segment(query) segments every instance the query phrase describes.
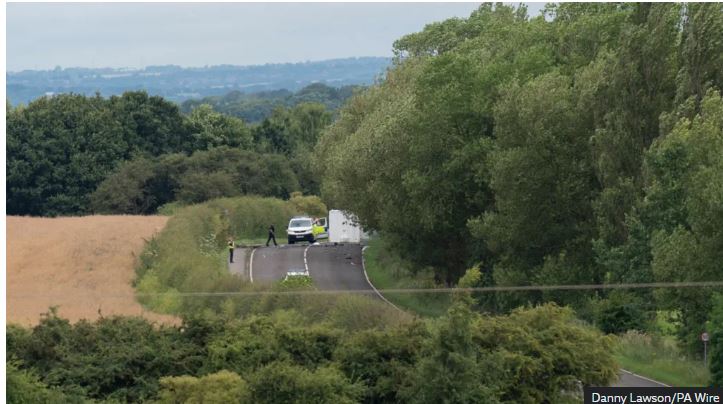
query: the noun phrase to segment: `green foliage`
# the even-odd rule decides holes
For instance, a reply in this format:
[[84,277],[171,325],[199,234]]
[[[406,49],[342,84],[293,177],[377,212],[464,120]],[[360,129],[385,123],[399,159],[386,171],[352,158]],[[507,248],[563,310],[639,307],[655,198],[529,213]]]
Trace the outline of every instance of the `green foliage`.
[[84,401],[78,397],[67,396],[57,389],[52,389],[45,385],[35,373],[30,370],[23,370],[17,362],[10,361],[6,363],[6,393],[5,398],[7,403],[12,404],[25,404],[46,403],[50,404],[71,403],[82,403]]
[[278,108],[261,125],[250,127],[241,120],[215,111],[209,105],[201,105],[186,116],[181,115],[177,107],[160,97],[150,97],[144,92],[128,92],[108,99],[69,94],[38,99],[25,107],[14,109],[7,104],[7,133],[8,213],[53,216],[96,212],[142,214],[154,213],[158,207],[171,202],[195,203],[218,197],[252,194],[287,198],[291,192],[299,190],[313,194],[319,191],[318,180],[313,173],[314,161],[311,151],[322,129],[331,122],[332,116],[322,104],[301,103],[290,109]]
[[595,302],[594,313],[595,324],[605,333],[612,333],[619,334],[631,330],[643,331],[649,329],[650,317],[652,303],[643,301],[638,294],[623,290],[614,290],[608,297]]
[[704,363],[698,358],[687,355],[677,345],[674,338],[643,333],[636,331],[630,331],[620,336],[615,352],[615,357],[622,367],[636,373],[645,375],[672,386],[688,387],[697,386],[705,386],[708,382],[710,375]]
[[294,205],[297,211],[302,212],[313,217],[326,217],[328,213],[327,207],[318,196],[310,195],[312,196],[304,196],[300,193],[292,193],[289,202]]
[[[426,293],[418,291],[418,289],[436,288],[434,276],[431,270],[424,268],[420,269],[401,257],[395,247],[383,234],[370,240],[368,248],[364,251],[365,263],[365,269],[372,284],[383,292],[386,298],[395,305],[414,314],[429,317],[438,317],[445,314],[450,304],[450,297],[448,293],[437,293],[433,291]],[[390,292],[389,289],[417,289],[416,293],[407,293],[403,291],[398,293]]]
[[723,341],[723,313],[723,295],[717,293],[714,297],[713,308],[709,322],[709,334],[711,339],[710,346],[710,380],[709,385],[719,387],[723,386]]
[[723,63],[723,7],[719,4],[708,4],[697,3],[684,5],[687,17],[684,21],[681,42],[682,53],[681,57],[682,65],[678,82],[677,100],[681,103],[689,97],[693,96],[698,106],[710,88],[715,88],[719,90],[723,89],[723,73],[720,68]]
[[113,168],[135,153],[148,153],[152,155],[182,150],[185,133],[182,129],[182,120],[177,108],[159,97],[150,97],[144,92],[132,92],[106,100],[98,96],[90,98],[71,94],[39,99],[30,103],[27,107],[12,110],[7,119],[7,133],[8,213],[38,215],[80,214],[87,211],[89,195]]
[[281,289],[295,290],[299,289],[300,290],[313,288],[313,281],[311,277],[307,275],[302,275],[298,276],[292,276],[285,279],[279,282]]
[[192,141],[191,150],[206,150],[211,148],[225,145],[247,149],[251,146],[251,134],[249,129],[242,120],[213,111],[210,105],[203,104],[193,110],[189,115],[186,122]]
[[293,365],[282,362],[276,362],[260,369],[250,377],[250,386],[253,393],[252,398],[253,402],[266,403],[277,403],[281,402],[299,404],[324,403],[356,403],[363,392],[363,388],[358,384],[352,383],[339,371],[332,367],[321,367],[312,371]]
[[611,355],[614,345],[613,337],[601,336],[598,331],[580,324],[574,317],[570,309],[549,304],[532,309],[517,309],[508,317],[478,318],[472,337],[478,347],[490,350],[502,359],[502,374],[506,375],[500,384],[503,400],[518,402],[552,402],[566,391],[571,391],[577,380],[584,385],[607,385],[617,378],[617,365]]
[[[24,336],[25,341],[8,345],[9,354],[17,358],[40,375],[42,383],[71,396],[84,395],[93,399],[106,399],[136,402],[154,395],[158,387],[158,379],[165,375],[178,375],[194,371],[202,364],[201,350],[185,338],[178,328],[166,327],[155,327],[142,318],[126,317],[103,318],[94,323],[82,321],[72,325],[52,311],[42,318],[39,324]],[[29,383],[28,374],[20,379],[37,387],[38,383]]]
[[[719,247],[723,241],[723,211],[720,202],[723,198],[723,114],[723,100],[718,92],[711,90],[701,103],[701,113],[691,121],[683,117],[669,135],[654,144],[645,157],[650,179],[641,213],[650,235],[651,257],[650,267],[656,280],[668,282],[717,280],[720,276],[720,264],[723,260],[723,252]],[[690,350],[700,352],[699,338],[711,309],[711,289],[679,290],[661,290],[656,294],[661,307],[680,311],[682,326],[680,330],[681,342]]]
[[[589,199],[594,193],[594,175],[589,160],[588,137],[592,130],[576,109],[576,92],[566,77],[553,73],[536,78],[521,86],[512,82],[495,106],[497,146],[489,155],[489,182],[495,196],[495,208],[469,224],[473,234],[484,241],[498,257],[500,265],[509,271],[494,271],[494,283],[500,285],[599,283],[601,279],[592,266],[592,252],[588,241],[594,233],[595,224]],[[550,300],[561,301],[562,297],[549,296]]]
[[247,286],[243,280],[230,274],[226,266],[226,240],[230,237],[237,239],[263,237],[269,224],[273,224],[278,228],[283,228],[290,217],[298,213],[289,202],[271,198],[251,197],[218,199],[201,205],[195,205],[180,209],[141,255],[141,264],[136,270],[139,300],[155,310],[173,313],[191,313],[208,309],[220,311],[223,303],[221,299],[212,296],[189,299],[182,299],[178,292],[225,292],[238,291]]
[[224,370],[216,373],[197,378],[191,376],[165,377],[160,379],[159,403],[217,404],[226,403],[251,403],[248,385],[238,374]]
[[318,325],[304,327],[293,324],[294,319],[274,318],[263,316],[254,316],[240,322],[235,322],[226,326],[224,332],[208,343],[208,367],[213,370],[229,369],[241,375],[272,363],[281,361],[311,368],[328,363],[341,335],[338,330]]
[[[396,61],[383,81],[352,98],[317,144],[322,195],[327,204],[354,212],[367,229],[378,230],[412,269],[432,268],[436,284],[454,285],[474,264],[480,267],[479,285],[495,286],[698,281],[720,279],[722,211],[720,141],[723,112],[720,107],[723,7],[719,4],[562,4],[546,5],[546,17],[527,18],[525,7],[485,4],[465,19],[455,18],[430,25],[395,42]],[[612,332],[651,327],[656,310],[679,310],[679,339],[690,352],[701,350],[695,342],[711,312],[711,289],[671,289],[618,292],[549,291],[474,295],[480,308],[493,312],[549,301],[572,305],[583,317]]]
[[102,213],[114,213],[137,214],[151,213],[160,204],[164,202],[163,196],[150,194],[151,183],[154,179],[155,169],[153,162],[146,158],[142,157],[121,163],[115,172],[103,180],[90,196],[91,211]]
[[154,213],[160,206],[176,201],[182,204],[200,203],[214,198],[250,195],[270,196],[286,198],[300,187],[297,178],[288,161],[279,155],[257,153],[224,146],[204,151],[198,151],[189,156],[178,154],[167,155],[151,160],[144,157],[140,157],[122,164],[118,170],[105,179],[91,196],[92,207],[95,212],[110,213],[136,213],[147,214]]
[[481,352],[474,340],[473,321],[475,317],[464,296],[452,305],[446,317],[441,320],[438,328],[429,342],[414,370],[411,374],[409,385],[399,393],[407,401],[415,403],[443,402],[466,403],[498,403],[498,384],[501,380],[501,366],[495,353]]
[[[358,295],[349,301],[337,300],[347,308],[313,318],[304,307],[255,314],[247,313],[240,318],[234,313],[206,311],[187,316],[181,326],[161,326],[133,317],[102,318],[95,322],[81,321],[73,325],[50,311],[32,331],[15,326],[8,327],[9,389],[18,402],[39,402],[34,398],[48,398],[46,402],[83,402],[91,399],[118,402],[158,401],[163,402],[391,402],[426,402],[430,399],[482,402],[516,401],[555,402],[575,379],[587,384],[606,384],[615,374],[609,338],[573,321],[570,311],[551,306],[516,311],[512,316],[484,317],[470,310],[468,298],[459,297],[447,315],[433,321],[385,318],[376,301]],[[380,318],[376,321],[356,321],[352,324],[336,322],[352,308]],[[334,301],[321,301],[324,306],[332,306]]]
[[181,110],[185,113],[192,113],[206,105],[210,106],[216,112],[235,117],[251,123],[261,122],[273,114],[274,109],[280,107],[293,108],[300,104],[307,103],[323,104],[328,111],[337,111],[345,101],[360,87],[356,86],[346,86],[338,88],[328,86],[322,83],[313,83],[293,93],[287,90],[281,90],[251,93],[244,93],[237,91],[232,91],[222,96],[216,96],[206,97],[199,100],[187,100],[182,103]]
[[351,334],[339,345],[334,353],[334,358],[345,374],[363,381],[366,387],[365,401],[372,401],[389,403],[403,401],[400,392],[401,388],[409,378],[415,364],[419,361],[426,341],[431,335],[426,325],[421,322],[414,322],[408,326],[396,327],[381,331],[363,330]]

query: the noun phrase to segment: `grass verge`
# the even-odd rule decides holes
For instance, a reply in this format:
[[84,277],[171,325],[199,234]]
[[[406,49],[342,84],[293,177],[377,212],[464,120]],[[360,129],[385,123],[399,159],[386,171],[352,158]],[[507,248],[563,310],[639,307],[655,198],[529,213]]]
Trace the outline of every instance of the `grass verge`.
[[620,363],[621,367],[629,371],[640,374],[660,382],[677,387],[687,387],[706,386],[709,379],[709,370],[703,365],[702,361],[692,360],[681,353],[672,337],[664,337],[652,336],[634,331],[630,331],[620,337],[618,347],[614,357]]
[[405,289],[434,288],[435,286],[432,275],[430,271],[418,271],[416,275],[412,275],[410,264],[401,259],[385,242],[383,238],[378,237],[370,241],[369,246],[365,251],[365,268],[371,282],[388,300],[400,308],[420,315],[424,317],[438,317],[446,313],[451,303],[450,295],[440,293],[425,293],[389,292],[384,289]]

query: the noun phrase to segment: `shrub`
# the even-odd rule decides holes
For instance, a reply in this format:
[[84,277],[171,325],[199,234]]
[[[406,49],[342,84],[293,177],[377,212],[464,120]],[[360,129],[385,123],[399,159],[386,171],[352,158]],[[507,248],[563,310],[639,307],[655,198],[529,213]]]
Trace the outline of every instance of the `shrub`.
[[[34,327],[26,342],[18,344],[18,333],[14,332],[15,343],[8,345],[8,354],[23,361],[37,373],[44,384],[57,387],[67,394],[76,395],[81,392],[90,398],[103,400],[108,399],[136,402],[154,396],[157,390],[159,377],[169,375],[192,374],[202,365],[201,348],[186,339],[179,329],[174,327],[155,327],[144,319],[133,317],[113,317],[103,318],[94,323],[82,321],[72,325],[52,311],[43,317],[38,325]],[[30,380],[28,375],[23,380]]]
[[160,383],[159,403],[184,403],[191,404],[214,403],[250,403],[250,393],[247,383],[237,374],[227,371],[222,371],[198,378],[190,376],[168,377],[161,378]]
[[608,298],[595,302],[594,309],[595,323],[604,333],[613,333],[617,334],[630,330],[638,330],[643,331],[648,329],[651,321],[649,307],[650,305],[643,302],[639,295],[621,290],[615,290],[610,293]]
[[8,404],[32,404],[41,403],[54,404],[83,402],[82,398],[75,396],[68,396],[56,389],[52,389],[45,385],[35,373],[29,370],[20,369],[20,363],[11,361],[6,363],[6,399]]
[[332,404],[355,403],[362,396],[364,389],[360,384],[351,382],[340,371],[333,367],[320,367],[314,371],[310,371],[301,367],[282,362],[277,362],[264,367],[250,376],[250,382],[253,402],[262,403],[285,403],[300,404],[325,403]]

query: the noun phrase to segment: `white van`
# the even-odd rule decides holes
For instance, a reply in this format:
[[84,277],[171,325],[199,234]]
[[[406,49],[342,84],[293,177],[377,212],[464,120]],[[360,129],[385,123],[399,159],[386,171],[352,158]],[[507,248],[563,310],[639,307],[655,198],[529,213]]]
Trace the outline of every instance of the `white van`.
[[356,218],[353,214],[339,210],[329,210],[329,226],[328,226],[329,242],[344,243],[357,243],[361,242],[363,235],[363,231]]
[[291,218],[287,230],[287,240],[289,245],[299,241],[306,241],[311,244],[315,242],[315,238],[313,232],[313,222],[312,218],[304,216],[298,216]]

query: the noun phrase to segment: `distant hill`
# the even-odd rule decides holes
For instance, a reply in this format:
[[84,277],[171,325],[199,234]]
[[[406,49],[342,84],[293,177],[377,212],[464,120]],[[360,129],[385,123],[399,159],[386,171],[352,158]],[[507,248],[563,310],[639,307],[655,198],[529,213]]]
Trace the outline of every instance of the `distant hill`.
[[152,95],[159,95],[169,100],[180,103],[189,99],[226,95],[233,91],[248,93],[285,89],[294,92],[314,83],[321,83],[335,87],[371,84],[375,78],[383,74],[392,61],[388,58],[376,57],[360,57],[312,62],[242,66],[223,65],[198,68],[185,68],[173,65],[163,66],[150,66],[143,69],[87,68],[59,68],[44,71],[30,70],[6,73],[6,83],[7,96],[14,105],[25,103],[47,94],[72,92],[91,96],[97,92],[104,96],[119,95],[128,90],[145,90]]
[[275,108],[281,106],[290,108],[305,102],[313,102],[325,105],[328,110],[335,111],[339,109],[347,99],[351,97],[357,89],[362,87],[358,85],[348,85],[337,88],[320,83],[313,83],[295,92],[286,89],[251,93],[246,93],[236,90],[230,92],[222,96],[211,96],[200,99],[192,99],[184,101],[181,105],[181,112],[188,113],[201,104],[210,104],[215,111],[240,118],[249,123],[259,122],[270,115]]

